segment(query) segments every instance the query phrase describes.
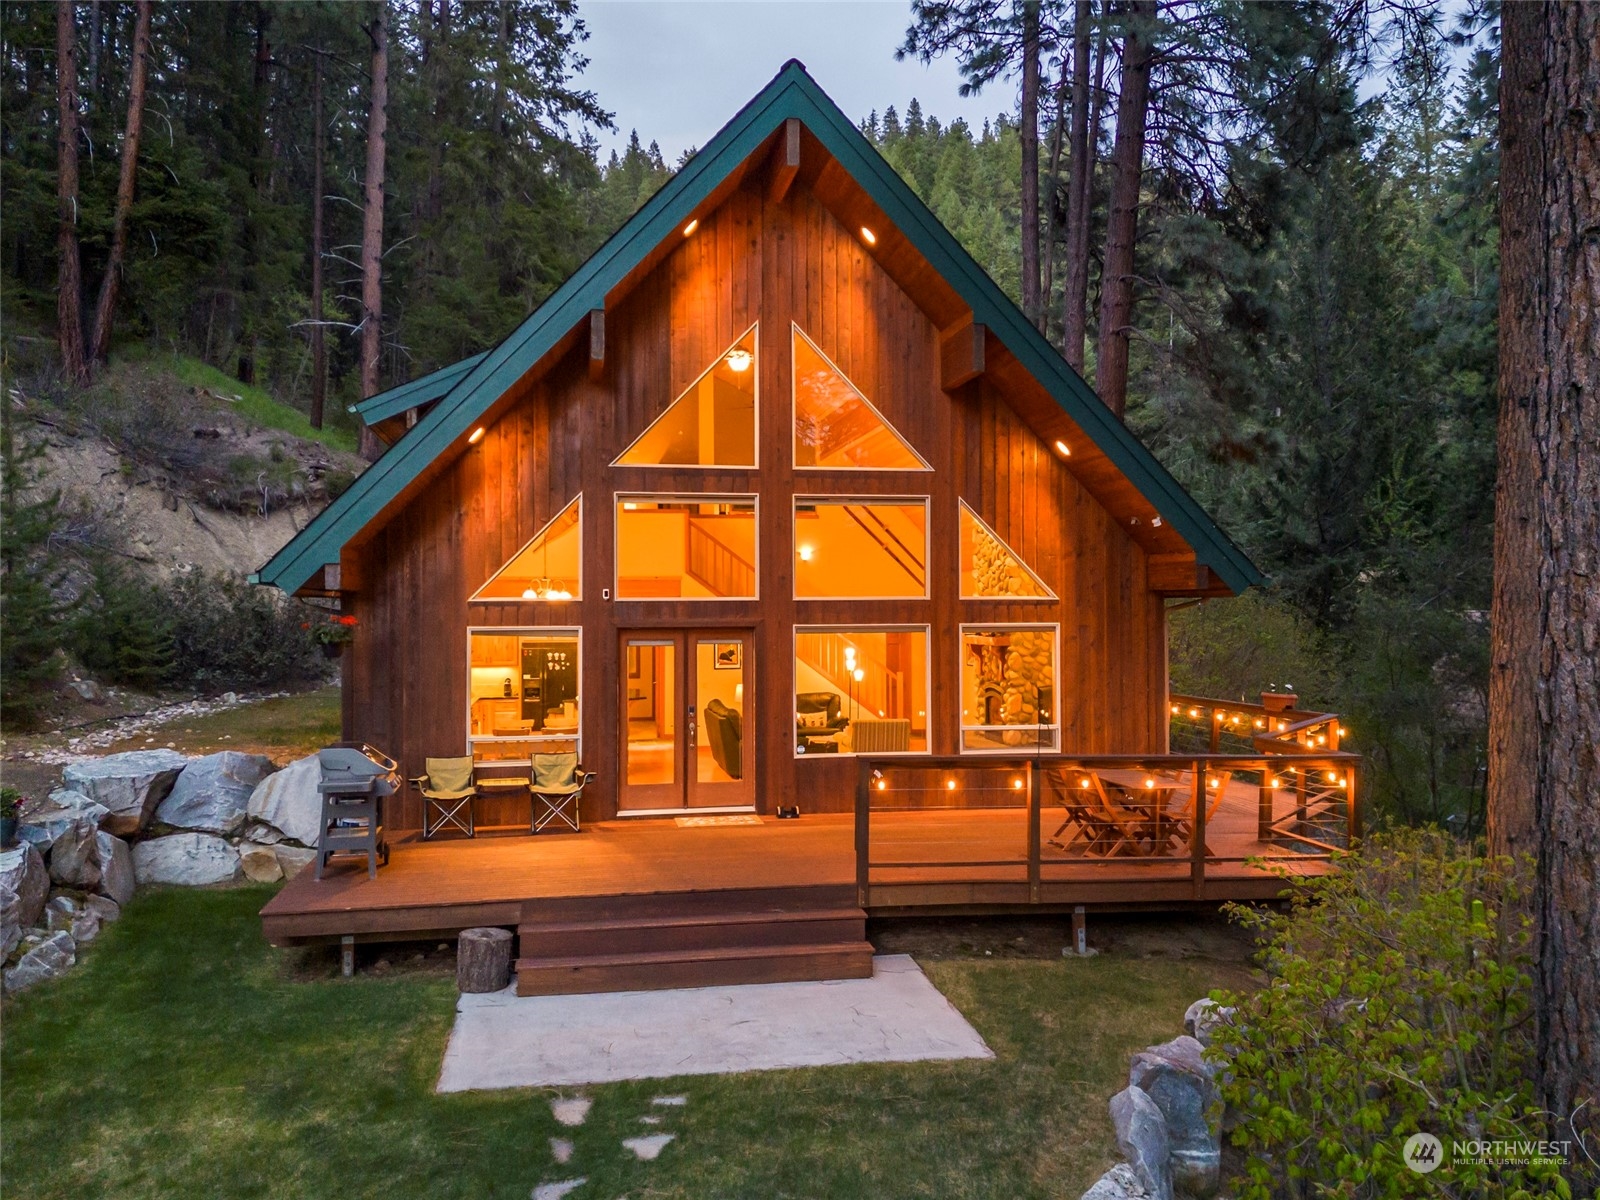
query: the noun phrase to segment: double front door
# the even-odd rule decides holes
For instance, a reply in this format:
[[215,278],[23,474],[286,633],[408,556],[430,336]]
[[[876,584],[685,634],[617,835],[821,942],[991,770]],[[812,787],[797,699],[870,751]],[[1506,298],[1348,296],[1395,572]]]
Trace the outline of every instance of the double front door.
[[629,812],[754,807],[754,686],[753,639],[747,631],[703,631],[649,630],[621,634],[621,728],[624,740],[620,811]]

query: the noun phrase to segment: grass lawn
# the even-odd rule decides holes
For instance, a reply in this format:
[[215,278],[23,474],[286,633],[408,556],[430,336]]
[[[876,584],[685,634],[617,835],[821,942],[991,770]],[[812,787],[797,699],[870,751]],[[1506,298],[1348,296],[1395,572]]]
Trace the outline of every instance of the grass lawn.
[[299,758],[339,739],[341,731],[341,702],[339,685],[332,686],[228,709],[202,717],[184,717],[112,746],[111,751],[146,748],[150,737],[161,747],[171,741],[182,754],[201,755],[227,749],[264,754],[282,763]]
[[[385,948],[391,966],[340,979],[329,951],[274,951],[262,941],[256,913],[274,889],[255,886],[231,890],[142,892],[65,978],[7,1002],[4,1024],[1,1169],[8,1195],[77,1200],[82,1197],[526,1197],[539,1182],[587,1175],[574,1200],[622,1197],[1076,1197],[1115,1155],[1105,1101],[1125,1083],[1129,1051],[1178,1032],[1183,1007],[1213,986],[1250,986],[1250,974],[1239,958],[1149,956],[1136,940],[1089,960],[962,953],[961,939],[923,961],[928,974],[976,1026],[999,1056],[992,1062],[843,1067],[599,1086],[587,1124],[567,1131],[551,1117],[549,1089],[438,1096],[432,1091],[454,1007],[447,955],[411,963],[415,948]],[[652,1130],[637,1119],[654,1110],[677,1138],[654,1163],[636,1162],[619,1141]],[[577,1144],[573,1163],[557,1167],[547,1141],[565,1135]],[[650,1109],[652,1095],[685,1094],[684,1109]],[[1163,944],[1147,925],[1144,945]]]
[[329,425],[320,430],[312,428],[307,414],[275,398],[263,389],[242,382],[223,371],[192,357],[172,356],[169,361],[174,375],[186,384],[205,388],[222,395],[239,397],[235,408],[259,425],[285,432],[300,438],[317,441],[336,449],[351,453],[356,451],[356,434],[352,427]]

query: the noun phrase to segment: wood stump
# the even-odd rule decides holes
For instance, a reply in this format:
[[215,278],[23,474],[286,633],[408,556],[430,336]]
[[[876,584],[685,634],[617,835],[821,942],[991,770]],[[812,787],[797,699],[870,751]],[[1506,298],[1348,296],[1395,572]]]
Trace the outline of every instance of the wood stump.
[[502,990],[509,983],[513,934],[504,928],[482,927],[463,930],[459,936],[457,947],[457,982],[460,993],[486,993]]

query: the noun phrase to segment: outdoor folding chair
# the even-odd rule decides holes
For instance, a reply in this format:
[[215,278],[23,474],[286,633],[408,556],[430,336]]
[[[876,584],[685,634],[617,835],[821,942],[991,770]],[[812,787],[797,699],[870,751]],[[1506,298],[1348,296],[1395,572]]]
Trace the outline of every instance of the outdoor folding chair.
[[413,786],[423,798],[423,838],[430,839],[442,829],[453,827],[470,838],[475,836],[473,805],[478,793],[474,778],[474,760],[470,757],[455,758],[425,758],[426,773],[410,780]]
[[[1100,778],[1091,770],[1044,771],[1045,781],[1065,811],[1065,819],[1047,840],[1049,844],[1069,853],[1079,849],[1082,853],[1106,856],[1138,852],[1139,847],[1129,826],[1110,799]],[[1062,836],[1070,827],[1073,833],[1063,842]]]
[[536,754],[531,757],[532,772],[531,787],[533,803],[530,831],[537,834],[553,824],[563,825],[575,833],[580,829],[580,800],[582,792],[596,774],[581,770],[576,753]]
[[[1179,778],[1188,784],[1190,791],[1188,798],[1183,805],[1169,813],[1169,818],[1178,837],[1186,844],[1191,841],[1197,805],[1198,778],[1193,772],[1181,772]],[[1206,810],[1206,818],[1208,825],[1218,809],[1232,777],[1233,771],[1207,771],[1206,776],[1208,799]],[[1208,845],[1205,850],[1207,857],[1213,857]]]

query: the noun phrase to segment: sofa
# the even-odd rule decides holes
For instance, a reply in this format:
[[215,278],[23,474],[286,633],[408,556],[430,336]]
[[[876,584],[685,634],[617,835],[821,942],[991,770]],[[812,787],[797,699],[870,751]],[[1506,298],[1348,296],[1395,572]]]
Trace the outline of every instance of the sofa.
[[742,779],[742,717],[740,711],[726,705],[719,699],[712,698],[705,706],[702,716],[705,737],[710,747],[713,759],[719,768],[733,779]]
[[796,700],[796,732],[797,746],[806,750],[838,750],[832,738],[847,728],[851,722],[842,712],[842,699],[838,693],[827,691],[797,693]]

